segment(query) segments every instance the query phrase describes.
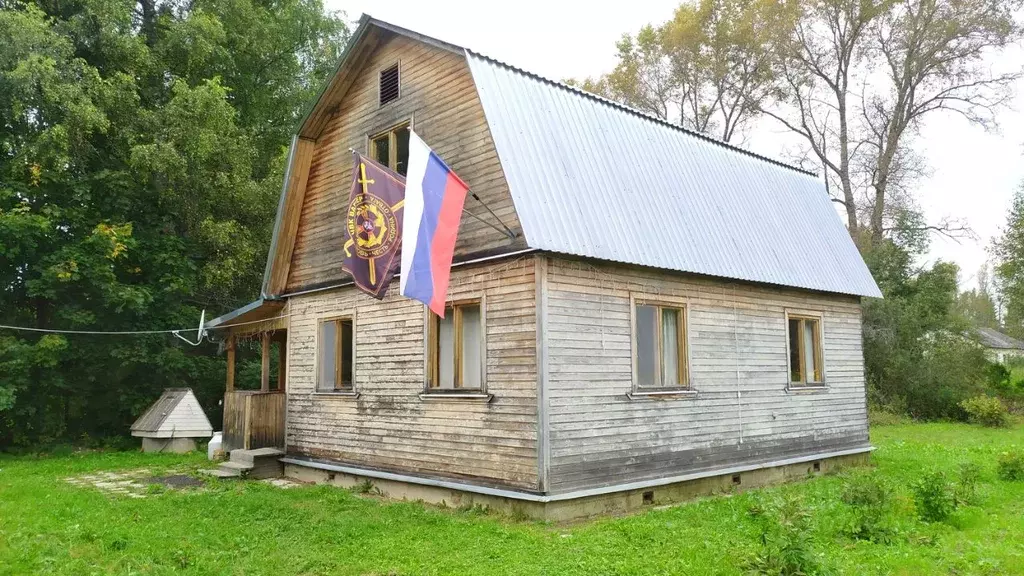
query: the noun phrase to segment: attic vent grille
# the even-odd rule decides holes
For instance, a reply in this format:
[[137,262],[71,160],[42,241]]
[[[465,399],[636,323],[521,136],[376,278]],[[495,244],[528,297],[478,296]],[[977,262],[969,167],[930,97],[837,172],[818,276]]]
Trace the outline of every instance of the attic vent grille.
[[379,97],[379,104],[381,107],[399,98],[400,94],[399,83],[400,85],[399,70],[399,65],[397,63],[380,72]]

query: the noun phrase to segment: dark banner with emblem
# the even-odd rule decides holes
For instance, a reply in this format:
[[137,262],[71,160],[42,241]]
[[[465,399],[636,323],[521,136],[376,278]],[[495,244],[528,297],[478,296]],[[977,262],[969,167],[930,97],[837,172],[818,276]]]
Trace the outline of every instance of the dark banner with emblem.
[[349,200],[344,213],[345,221],[344,247],[345,259],[342,269],[352,275],[355,284],[362,290],[378,299],[383,299],[391,280],[401,267],[400,253],[403,209],[405,194],[405,179],[398,174],[353,151],[354,165],[352,183]]

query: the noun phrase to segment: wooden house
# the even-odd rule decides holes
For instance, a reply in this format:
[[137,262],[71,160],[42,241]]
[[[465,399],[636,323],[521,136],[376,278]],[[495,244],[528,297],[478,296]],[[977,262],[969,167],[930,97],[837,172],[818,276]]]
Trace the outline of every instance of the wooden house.
[[[263,390],[235,392],[230,374],[225,406],[225,443],[235,447],[278,446],[288,475],[344,484],[367,478],[391,496],[515,507],[537,516],[563,518],[627,509],[710,490],[795,477],[866,456],[869,451],[861,329],[861,299],[881,294],[831,203],[820,178],[442,41],[364,16],[335,73],[308,112],[293,141],[260,300],[210,323],[237,336],[260,335],[264,352]],[[355,149],[403,172],[410,125],[472,188],[460,227],[445,320],[392,290],[381,302],[360,293],[341,270],[344,221]],[[269,389],[269,349],[274,338],[282,342],[278,390]]]

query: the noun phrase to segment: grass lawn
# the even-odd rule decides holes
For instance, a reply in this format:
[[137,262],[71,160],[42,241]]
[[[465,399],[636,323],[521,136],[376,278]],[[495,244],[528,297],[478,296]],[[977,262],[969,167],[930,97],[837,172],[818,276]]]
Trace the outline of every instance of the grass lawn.
[[[730,496],[720,496],[631,516],[563,526],[513,520],[476,511],[444,510],[413,503],[383,502],[337,488],[313,486],[284,490],[258,482],[214,482],[201,489],[157,491],[142,498],[108,495],[94,488],[70,485],[66,478],[91,472],[144,467],[152,471],[204,465],[201,456],[144,455],[139,453],[90,453],[32,458],[0,456],[0,574],[371,574],[375,575],[452,574],[743,574],[745,561],[758,550],[758,523],[747,514],[751,505],[764,497],[800,494],[812,513],[811,544],[829,574],[1024,574],[1024,482],[999,481],[994,470],[997,455],[1012,447],[1024,448],[1024,427],[995,431],[959,424],[907,424],[873,428],[877,473],[900,488],[899,535],[891,545],[855,541],[844,533],[852,513],[838,498],[848,478],[842,475],[815,478],[805,482]],[[909,486],[925,471],[940,469],[953,473],[967,460],[983,466],[977,505],[959,509],[947,523],[929,524],[915,519]]]

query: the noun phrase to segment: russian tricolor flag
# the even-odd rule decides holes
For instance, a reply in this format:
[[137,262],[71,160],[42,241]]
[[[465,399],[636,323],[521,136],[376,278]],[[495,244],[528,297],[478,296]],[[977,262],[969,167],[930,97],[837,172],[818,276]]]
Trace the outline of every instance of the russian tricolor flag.
[[453,255],[459,224],[468,187],[411,129],[405,194],[400,285],[400,295],[424,302],[437,315],[443,317]]

